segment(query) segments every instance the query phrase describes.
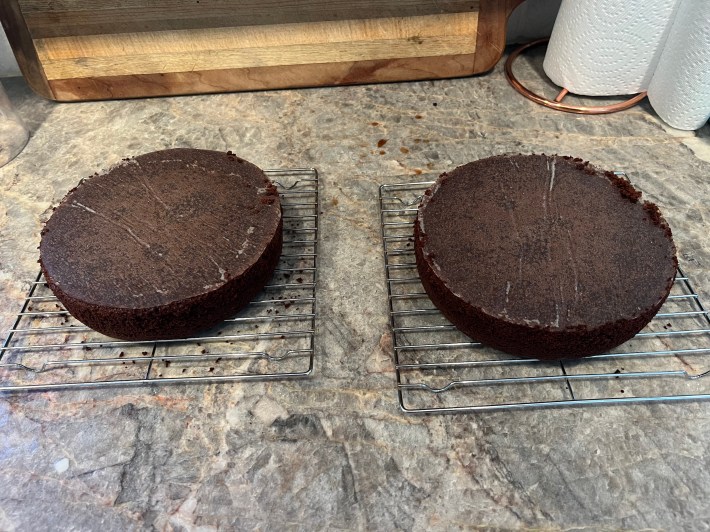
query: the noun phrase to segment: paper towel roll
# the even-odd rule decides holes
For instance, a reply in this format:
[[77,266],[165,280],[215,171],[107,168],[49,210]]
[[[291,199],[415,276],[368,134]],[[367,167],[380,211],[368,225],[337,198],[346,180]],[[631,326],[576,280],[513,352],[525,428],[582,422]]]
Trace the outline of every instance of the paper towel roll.
[[648,97],[654,109],[662,119],[672,126],[681,129],[693,130],[701,127],[710,117],[710,3],[706,0],[684,0],[680,4],[670,33],[648,89]]
[[669,32],[679,0],[563,0],[552,33],[543,65],[545,73],[557,85],[579,95],[606,96],[637,93],[647,89]]

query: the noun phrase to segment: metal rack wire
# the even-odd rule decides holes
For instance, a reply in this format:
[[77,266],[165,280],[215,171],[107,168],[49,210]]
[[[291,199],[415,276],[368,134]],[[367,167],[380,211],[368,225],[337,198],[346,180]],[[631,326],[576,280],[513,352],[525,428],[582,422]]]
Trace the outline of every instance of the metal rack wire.
[[93,331],[76,320],[64,309],[45,284],[41,274],[33,282],[14,324],[0,348],[0,392],[23,392],[155,383],[195,383],[302,378],[311,375],[314,365],[319,197],[318,176],[316,169],[266,170],[279,189],[283,211],[283,252],[273,278],[261,293],[239,314],[198,336],[177,340],[131,342],[112,339]]
[[574,361],[552,362],[515,358],[473,341],[455,328],[431,303],[420,282],[414,257],[413,223],[422,194],[433,182],[381,185],[379,193],[381,224],[398,396],[400,408],[407,413],[459,413],[533,408],[710,399],[710,377],[702,379],[710,373],[710,317],[686,276],[679,270],[670,296],[650,324],[632,339],[608,353]]

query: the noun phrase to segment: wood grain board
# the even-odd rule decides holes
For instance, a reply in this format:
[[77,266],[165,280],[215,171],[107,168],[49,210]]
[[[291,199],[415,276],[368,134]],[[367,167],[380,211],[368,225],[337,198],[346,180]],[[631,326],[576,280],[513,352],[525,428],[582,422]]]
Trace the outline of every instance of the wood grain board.
[[463,76],[487,71],[497,62],[503,50],[507,17],[520,0],[349,0],[263,0],[259,3],[252,0],[155,0],[151,2],[108,0],[4,0],[0,5],[0,16],[23,73],[35,90],[46,97],[62,101],[150,96],[377,82]]
[[479,0],[222,0],[30,0],[17,0],[34,38],[97,34],[123,33],[134,31],[154,31],[186,29],[264,25],[378,18],[403,17],[478,11]]

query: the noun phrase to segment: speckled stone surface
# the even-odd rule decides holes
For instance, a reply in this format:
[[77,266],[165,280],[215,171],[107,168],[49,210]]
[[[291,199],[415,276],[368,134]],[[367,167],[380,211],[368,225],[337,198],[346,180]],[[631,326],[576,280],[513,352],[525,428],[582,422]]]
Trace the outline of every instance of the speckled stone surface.
[[[674,232],[682,265],[704,301],[710,302],[710,128],[691,133],[669,130],[645,103],[619,115],[588,117],[552,112],[525,100],[510,88],[499,65],[491,74],[471,79],[350,87],[55,105],[32,94],[21,80],[3,80],[9,96],[32,132],[24,152],[0,171],[0,328],[7,331],[36,272],[39,231],[50,210],[78,180],[132,155],[172,146],[231,150],[264,168],[315,166],[321,173],[320,319],[315,375],[303,381],[76,391],[0,397],[0,528],[4,530],[73,529],[77,530],[352,529],[450,530],[475,528],[568,530],[633,529],[710,530],[710,402],[505,412],[471,415],[418,417],[401,414],[396,401],[377,201],[378,185],[427,178],[471,160],[503,152],[545,152],[580,156],[602,167],[624,169],[648,198],[660,205]],[[539,56],[519,61],[519,78],[542,90]]]

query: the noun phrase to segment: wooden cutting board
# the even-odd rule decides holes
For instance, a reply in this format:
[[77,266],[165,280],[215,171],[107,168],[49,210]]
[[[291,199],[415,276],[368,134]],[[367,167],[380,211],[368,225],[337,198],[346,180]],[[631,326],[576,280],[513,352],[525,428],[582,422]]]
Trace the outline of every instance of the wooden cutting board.
[[504,48],[507,17],[522,0],[283,0],[0,0],[0,17],[23,74],[36,92],[55,101],[72,101],[396,81],[466,76],[484,72],[495,66]]

